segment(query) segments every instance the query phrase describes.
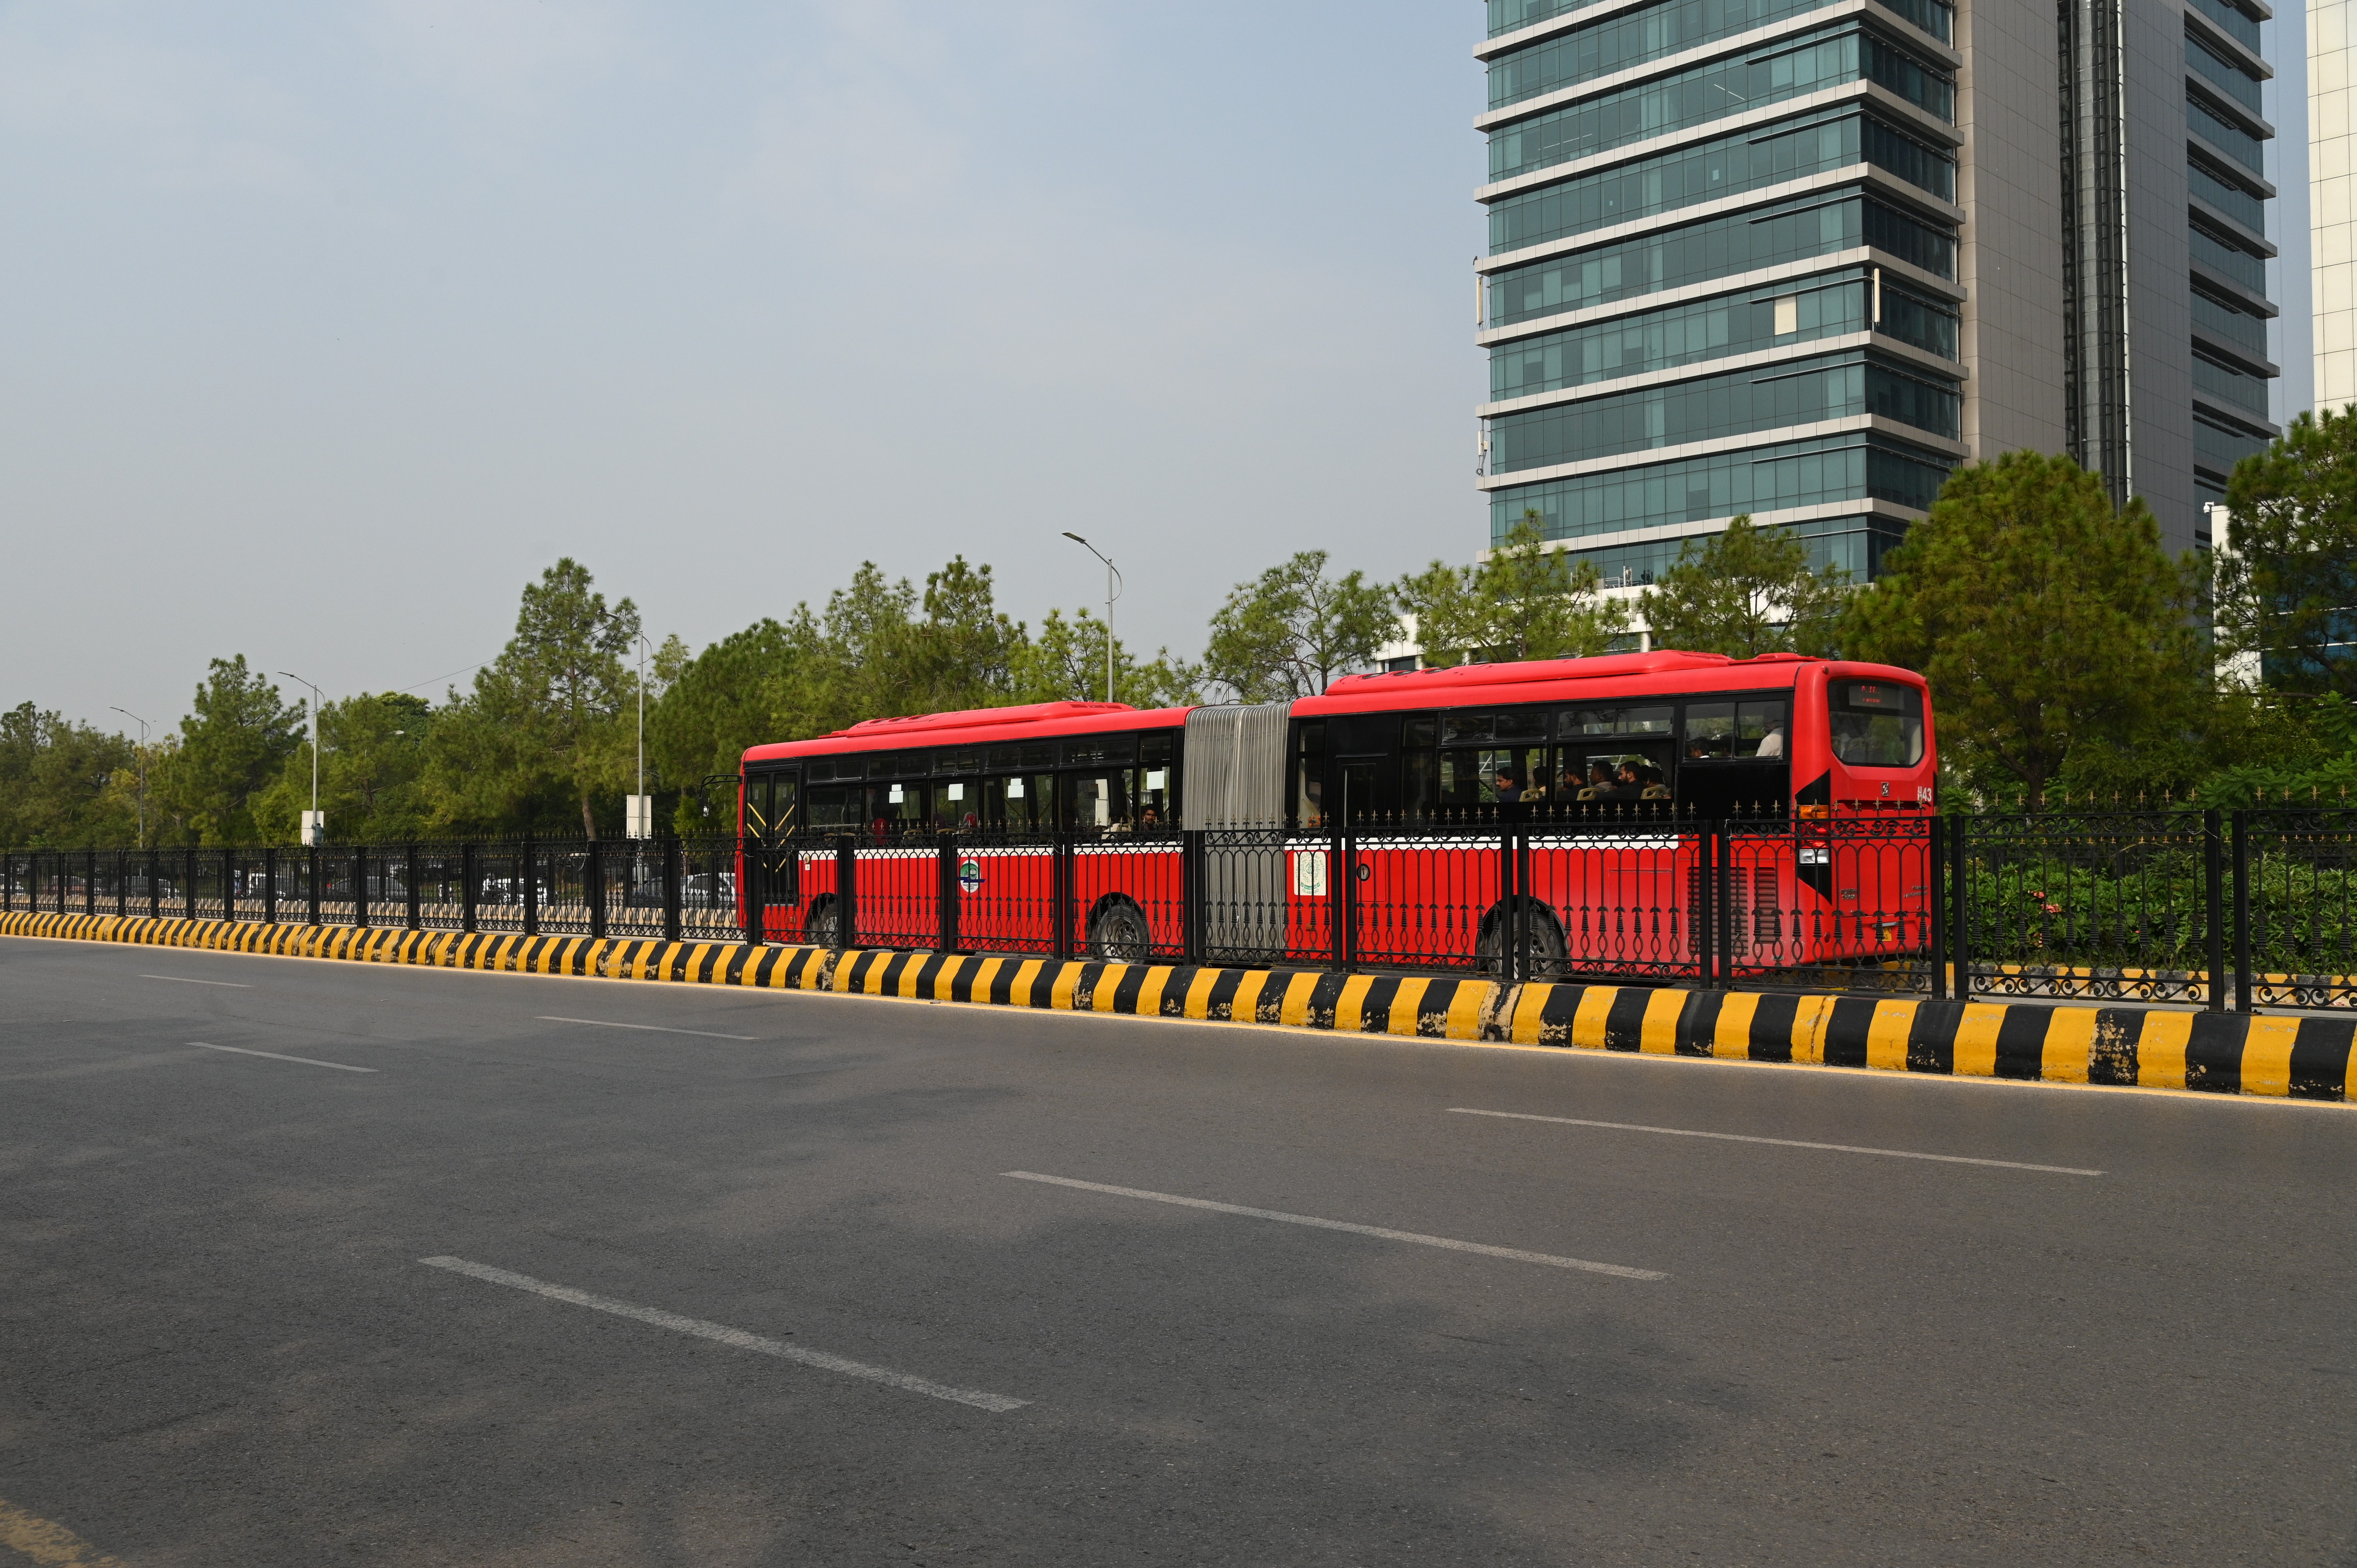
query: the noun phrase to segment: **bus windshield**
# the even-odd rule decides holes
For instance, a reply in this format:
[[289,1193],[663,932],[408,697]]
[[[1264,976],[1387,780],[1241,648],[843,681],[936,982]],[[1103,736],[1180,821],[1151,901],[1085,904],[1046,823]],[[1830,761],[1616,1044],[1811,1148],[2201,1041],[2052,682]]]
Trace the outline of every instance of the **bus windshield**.
[[1851,767],[1913,768],[1923,758],[1922,694],[1914,687],[1897,683],[1851,681],[1833,682],[1828,690],[1833,750],[1837,759]]

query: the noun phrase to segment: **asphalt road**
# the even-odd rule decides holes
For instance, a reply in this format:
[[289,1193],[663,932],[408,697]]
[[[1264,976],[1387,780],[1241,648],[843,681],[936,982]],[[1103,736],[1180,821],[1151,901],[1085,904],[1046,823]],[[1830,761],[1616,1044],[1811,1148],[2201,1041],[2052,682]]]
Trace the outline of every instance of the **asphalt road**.
[[1382,1041],[866,1000],[422,971],[19,940],[0,941],[0,1517],[49,1522],[135,1568],[232,1563],[2357,1563],[2357,1274],[2350,1249],[2357,1109]]

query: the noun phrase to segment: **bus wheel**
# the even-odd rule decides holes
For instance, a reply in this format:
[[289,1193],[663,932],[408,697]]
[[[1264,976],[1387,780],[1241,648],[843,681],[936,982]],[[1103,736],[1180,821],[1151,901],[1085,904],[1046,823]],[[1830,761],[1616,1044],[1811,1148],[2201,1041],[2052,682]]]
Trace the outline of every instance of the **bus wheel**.
[[1145,962],[1151,955],[1151,934],[1145,914],[1132,902],[1118,898],[1108,901],[1091,919],[1089,936],[1092,956],[1105,961]]
[[[1562,927],[1551,908],[1535,899],[1524,900],[1528,977],[1543,979],[1562,976],[1569,972],[1567,942]],[[1513,938],[1513,909],[1510,904],[1501,904],[1485,915],[1477,936],[1476,951],[1479,972],[1501,976]]]
[[839,928],[835,903],[830,896],[814,898],[805,916],[802,940],[807,945],[831,948],[836,945]]

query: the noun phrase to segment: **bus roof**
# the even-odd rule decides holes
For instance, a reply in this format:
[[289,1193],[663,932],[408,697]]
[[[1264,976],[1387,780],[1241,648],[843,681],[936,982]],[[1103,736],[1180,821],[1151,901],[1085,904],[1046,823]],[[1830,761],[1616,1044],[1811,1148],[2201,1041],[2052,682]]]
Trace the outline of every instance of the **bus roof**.
[[[1921,675],[1889,665],[1824,660],[1780,650],[1745,659],[1678,650],[1580,659],[1473,663],[1447,668],[1345,676],[1333,682],[1323,694],[1294,701],[1291,712],[1302,715],[1460,707],[1485,703],[1539,703],[1727,690],[1731,678],[1746,689],[1791,687],[1803,669],[1821,665],[1838,674],[1922,684]],[[1118,703],[1066,701],[867,720],[814,739],[756,746],[743,753],[746,763],[815,755],[988,743],[1017,725],[1028,736],[1058,736],[1177,727],[1184,724],[1190,707],[1140,710]]]
[[1189,708],[1140,710],[1125,703],[1062,701],[1050,703],[865,720],[845,729],[808,740],[764,745],[748,748],[743,757],[749,762],[809,755],[893,749],[909,746],[951,746],[996,740],[1007,726],[1021,725],[1028,735],[1058,736],[1180,726]]
[[[1456,707],[1491,703],[1544,703],[1651,693],[1677,694],[1727,688],[1731,680],[1751,689],[1791,687],[1803,669],[1822,666],[1838,672],[1921,684],[1921,676],[1887,665],[1830,660],[1780,650],[1741,660],[1717,654],[1678,650],[1590,658],[1467,664],[1448,668],[1348,676],[1333,682],[1323,695],[1295,703],[1295,712],[1305,714]],[[1600,691],[1592,683],[1611,682]]]

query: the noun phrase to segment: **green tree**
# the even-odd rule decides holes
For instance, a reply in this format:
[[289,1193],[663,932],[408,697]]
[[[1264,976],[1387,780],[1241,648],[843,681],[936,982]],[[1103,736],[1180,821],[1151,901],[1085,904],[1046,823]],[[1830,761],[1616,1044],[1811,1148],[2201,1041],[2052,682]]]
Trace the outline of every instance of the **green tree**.
[[1756,530],[1747,513],[1734,518],[1724,532],[1683,544],[1678,561],[1663,573],[1658,585],[1643,594],[1641,605],[1655,646],[1749,658],[1780,650],[1831,658],[1835,653],[1841,618],[1852,592],[1848,574],[1842,569],[1811,570],[1806,542],[1785,530]]
[[2152,515],[2140,499],[2115,510],[2101,480],[2064,456],[2017,452],[1953,473],[1927,517],[1886,560],[1884,576],[1851,601],[1841,640],[1852,656],[1918,670],[1929,679],[1944,758],[1975,788],[2042,805],[2049,788],[2087,747],[2109,747],[2115,757],[2176,745],[2197,723],[2207,680],[2206,655],[2192,629],[2199,564],[2169,559]]
[[[423,783],[427,738],[437,714],[426,699],[406,693],[356,696],[323,705],[320,715],[319,801],[333,838],[350,843],[393,842],[423,836],[434,831],[433,803]],[[307,734],[270,784],[254,798],[253,811],[261,833],[273,842],[298,840],[301,813],[311,806],[312,769]]]
[[1327,575],[1328,552],[1308,550],[1233,589],[1211,619],[1202,673],[1248,703],[1321,693],[1334,678],[1372,663],[1377,649],[1397,634],[1397,620],[1385,588],[1368,583],[1356,569],[1339,577]]
[[913,712],[945,712],[1006,703],[1016,686],[1016,667],[1026,641],[1025,628],[996,607],[991,567],[974,568],[959,555],[941,570],[928,575],[922,597],[922,618],[908,624],[905,648],[891,656]]
[[1589,657],[1607,652],[1628,624],[1622,606],[1599,595],[1599,575],[1591,563],[1574,564],[1563,551],[1548,549],[1540,514],[1532,510],[1478,564],[1459,567],[1437,560],[1401,580],[1393,594],[1400,613],[1415,618],[1418,644],[1426,665],[1449,666],[1473,660],[1532,660]]
[[2279,440],[2238,463],[2228,483],[2227,504],[2232,520],[2232,549],[2219,555],[2216,590],[2216,621],[2220,644],[2227,651],[2262,654],[2267,684],[2282,690],[2357,698],[2357,405],[2317,415],[2302,413]]
[[743,751],[754,745],[808,736],[796,727],[793,670],[807,654],[786,626],[769,617],[713,644],[681,663],[647,718],[650,761],[662,785],[676,792],[673,821],[679,832],[714,832],[715,822],[706,813],[721,807],[720,791],[707,796],[700,787],[705,777],[737,774]]
[[[1019,703],[1105,700],[1106,629],[1103,622],[1083,607],[1068,621],[1060,610],[1050,609],[1035,638],[1027,638],[1015,653],[1011,700]],[[1200,672],[1184,661],[1172,660],[1165,647],[1152,660],[1139,661],[1117,638],[1114,639],[1114,700],[1145,710],[1200,702]]]
[[137,757],[135,745],[124,737],[66,720],[59,713],[40,711],[29,701],[0,714],[0,845],[25,847],[104,846],[135,843],[138,834]]
[[209,677],[197,687],[191,714],[180,720],[178,746],[150,769],[151,796],[158,798],[182,835],[203,845],[254,843],[260,832],[254,812],[256,800],[299,746],[307,707],[283,703],[278,689],[240,656],[210,661]]
[[585,566],[564,557],[523,591],[515,633],[499,657],[476,674],[471,694],[452,700],[432,729],[426,750],[425,783],[437,821],[480,830],[554,824],[574,812],[586,834],[597,836],[597,800],[624,795],[631,783],[636,684],[627,659],[640,627],[637,609],[627,597],[609,607]]

